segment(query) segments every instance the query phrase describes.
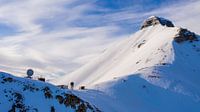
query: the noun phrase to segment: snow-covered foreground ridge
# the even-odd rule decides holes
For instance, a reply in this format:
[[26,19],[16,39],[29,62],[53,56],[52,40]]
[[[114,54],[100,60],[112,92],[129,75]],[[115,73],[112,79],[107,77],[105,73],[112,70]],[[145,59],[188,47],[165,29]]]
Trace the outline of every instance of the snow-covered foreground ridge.
[[50,84],[38,81],[25,78],[19,78],[6,73],[0,72],[0,95],[1,93],[0,100],[0,111],[3,112],[67,112],[87,112],[85,111],[92,112],[100,112],[100,110],[96,107],[78,97],[71,91],[66,89],[64,90]]

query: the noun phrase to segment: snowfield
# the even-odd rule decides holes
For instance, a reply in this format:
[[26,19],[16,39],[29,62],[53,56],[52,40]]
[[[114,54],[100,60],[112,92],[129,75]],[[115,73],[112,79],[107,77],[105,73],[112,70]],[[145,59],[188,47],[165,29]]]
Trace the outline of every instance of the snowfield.
[[[17,102],[14,100],[9,100],[15,98],[15,93],[21,94],[23,100],[22,107],[33,109],[29,112],[35,112],[34,108],[39,112],[52,112],[52,105],[56,112],[75,111],[83,112],[87,111],[104,112],[200,112],[200,51],[200,37],[192,32],[182,28],[176,27],[168,20],[154,16],[152,16],[143,23],[141,30],[140,30],[126,39],[115,43],[109,48],[102,53],[99,57],[68,75],[56,79],[51,83],[58,84],[67,84],[74,81],[76,90],[62,89],[50,84],[28,79],[18,78],[5,73],[0,73],[1,80],[0,87],[0,110],[7,112]],[[37,93],[35,89],[26,91],[23,91],[24,85],[33,87],[34,88],[38,88]],[[52,97],[45,96],[45,92],[51,91]],[[12,82],[8,81],[4,81],[6,77],[12,77]],[[86,89],[82,90],[78,90],[78,88],[85,85]],[[65,103],[72,97],[72,103]],[[73,101],[78,99],[80,101],[74,104]],[[63,98],[63,102],[59,104],[60,98]],[[58,99],[57,95],[63,96]],[[47,87],[50,89],[43,89]]]

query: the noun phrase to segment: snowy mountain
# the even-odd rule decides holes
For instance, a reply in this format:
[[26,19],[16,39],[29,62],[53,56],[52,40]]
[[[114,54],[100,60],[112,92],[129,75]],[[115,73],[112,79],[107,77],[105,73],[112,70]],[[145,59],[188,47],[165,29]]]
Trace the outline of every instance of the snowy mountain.
[[89,88],[97,89],[114,98],[114,102],[121,102],[120,107],[127,109],[125,112],[139,111],[140,112],[167,112],[171,111],[176,112],[186,112],[191,111],[196,112],[200,112],[200,87],[198,86],[200,83],[200,47],[199,36],[188,30],[183,28],[175,27],[172,22],[166,19],[154,16],[153,16],[144,21],[140,30],[128,38],[114,44],[98,57],[79,69],[55,81],[57,83],[67,83],[73,81],[76,85],[78,87],[83,85]]
[[9,111],[13,112],[17,111],[22,112],[63,112],[67,111],[72,112],[83,112],[87,111],[98,112],[102,111],[105,112],[200,112],[200,74],[200,43],[198,35],[186,29],[177,27],[170,21],[161,17],[151,16],[143,23],[139,31],[124,40],[114,43],[111,47],[107,49],[98,57],[72,73],[54,80],[53,83],[62,84],[67,84],[71,82],[75,82],[75,87],[85,86],[87,89],[79,90],[62,89],[51,84],[25,78],[18,78],[6,73],[0,72],[0,111],[5,112]]

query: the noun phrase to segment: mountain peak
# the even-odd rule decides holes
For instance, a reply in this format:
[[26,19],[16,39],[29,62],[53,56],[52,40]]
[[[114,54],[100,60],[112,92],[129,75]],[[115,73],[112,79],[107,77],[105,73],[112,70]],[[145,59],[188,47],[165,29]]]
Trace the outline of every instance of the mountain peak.
[[151,26],[154,26],[158,24],[169,27],[174,27],[174,25],[170,20],[160,17],[154,16],[150,16],[149,18],[144,21],[141,27],[141,29]]

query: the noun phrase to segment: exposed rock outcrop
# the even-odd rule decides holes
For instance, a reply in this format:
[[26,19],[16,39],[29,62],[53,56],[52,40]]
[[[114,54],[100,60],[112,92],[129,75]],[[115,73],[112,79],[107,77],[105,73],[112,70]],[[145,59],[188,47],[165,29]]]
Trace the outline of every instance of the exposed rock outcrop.
[[159,17],[156,16],[152,16],[148,18],[148,19],[144,21],[141,27],[141,29],[151,26],[154,26],[158,24],[169,27],[174,27],[173,23],[170,21],[166,19]]
[[198,41],[198,39],[196,35],[194,34],[196,33],[191,32],[188,30],[183,28],[179,28],[178,30],[178,34],[175,36],[174,40],[178,43],[180,43],[186,41],[190,41],[190,42],[194,41]]

